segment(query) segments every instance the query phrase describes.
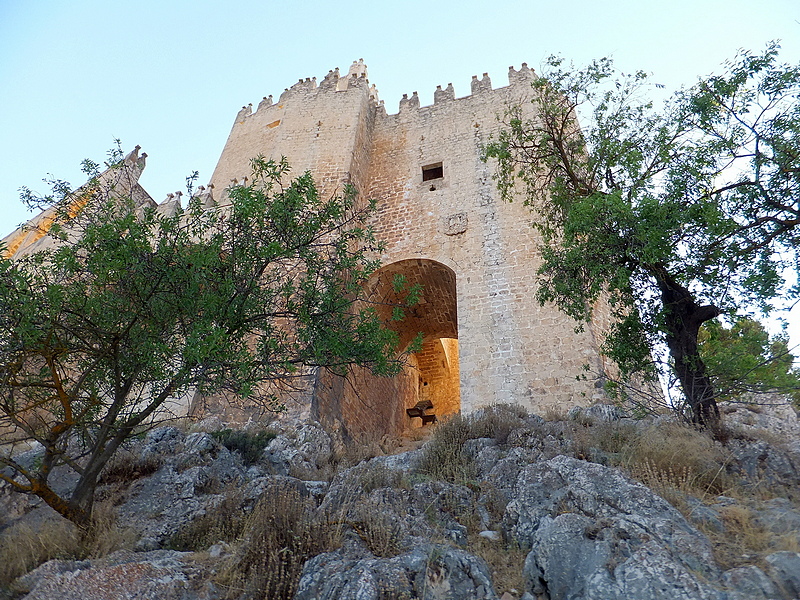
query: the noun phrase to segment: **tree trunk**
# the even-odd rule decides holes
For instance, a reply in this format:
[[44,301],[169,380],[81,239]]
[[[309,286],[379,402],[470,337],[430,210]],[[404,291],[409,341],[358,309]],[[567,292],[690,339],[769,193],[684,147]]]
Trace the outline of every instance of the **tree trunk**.
[[665,311],[666,338],[675,371],[687,401],[691,407],[693,422],[703,427],[716,428],[720,417],[713,386],[699,353],[698,336],[699,328],[704,322],[714,318],[720,314],[720,310],[712,305],[698,306],[689,290],[677,283],[669,274],[662,270],[656,275]]
[[91,505],[88,511],[81,507],[65,500],[54,491],[45,481],[39,480],[31,481],[31,493],[37,496],[62,516],[75,524],[82,529],[87,529],[90,523],[91,511]]

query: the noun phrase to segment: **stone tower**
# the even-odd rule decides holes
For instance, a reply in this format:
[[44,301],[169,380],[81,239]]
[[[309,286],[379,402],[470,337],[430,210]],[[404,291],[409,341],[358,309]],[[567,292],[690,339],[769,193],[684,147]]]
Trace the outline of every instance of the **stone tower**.
[[534,300],[535,272],[538,266],[537,237],[531,225],[531,214],[522,202],[502,203],[492,179],[492,165],[481,161],[481,148],[500,127],[498,119],[507,106],[516,105],[533,114],[531,82],[535,75],[523,62],[521,70],[509,69],[509,85],[494,90],[487,74],[472,80],[470,95],[456,99],[452,84],[435,90],[433,106],[421,107],[417,93],[403,96],[397,114],[388,114],[368,80],[366,64],[358,60],[344,76],[337,69],[329,72],[318,85],[315,79],[301,79],[274,101],[266,96],[254,112],[251,104],[240,109],[211,181],[218,191],[248,175],[249,160],[258,155],[276,159],[286,155],[295,174],[310,170],[322,194],[334,194],[345,182],[354,185],[362,196],[378,200],[374,226],[379,238],[386,243],[382,269],[369,282],[370,291],[384,294],[396,272],[423,286],[423,299],[399,326],[402,340],[411,340],[418,331],[424,333],[424,349],[413,357],[405,373],[391,381],[356,372],[346,381],[320,372],[308,393],[313,413],[323,421],[338,421],[350,432],[372,431],[395,433],[420,424],[404,411],[421,400],[431,400],[436,415],[473,410],[492,403],[515,402],[534,410],[588,403],[601,395],[603,365],[593,331],[574,333],[575,323],[552,306],[541,306]]

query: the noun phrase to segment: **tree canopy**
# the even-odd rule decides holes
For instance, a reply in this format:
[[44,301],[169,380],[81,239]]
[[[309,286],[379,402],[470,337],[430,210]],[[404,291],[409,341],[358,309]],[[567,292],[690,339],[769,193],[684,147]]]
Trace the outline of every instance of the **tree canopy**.
[[[196,197],[174,214],[135,203],[126,190],[115,189],[108,174],[131,166],[117,155],[108,172],[100,174],[95,164],[86,163],[93,180],[75,192],[59,182],[56,196],[37,199],[54,207],[49,235],[58,241],[20,258],[0,260],[0,430],[7,445],[0,457],[0,479],[19,492],[37,495],[64,516],[84,526],[90,518],[94,490],[103,467],[126,439],[163,418],[170,403],[189,393],[228,393],[272,409],[280,409],[279,393],[313,367],[343,368],[354,363],[386,376],[400,370],[402,357],[396,353],[397,336],[383,325],[368,304],[358,303],[362,283],[380,265],[371,258],[379,248],[365,223],[374,205],[358,199],[351,187],[331,198],[320,198],[308,172],[287,184],[287,163],[254,159],[252,183],[228,189],[229,206],[207,208]],[[66,496],[58,494],[48,480],[57,466],[73,470],[79,482]],[[14,442],[39,443],[41,459],[26,465],[14,459]]]
[[745,395],[759,394],[777,391],[789,395],[796,406],[800,406],[800,370],[794,366],[795,357],[789,349],[789,339],[784,335],[771,335],[759,321],[740,316],[729,328],[716,320],[706,322],[699,332],[700,353],[709,370],[716,388],[718,399],[727,400],[736,399]]
[[778,301],[792,302],[800,291],[790,274],[797,274],[800,211],[800,68],[779,63],[777,43],[771,43],[760,55],[743,51],[724,66],[724,73],[700,79],[692,88],[678,90],[661,107],[647,97],[659,89],[644,72],[626,74],[615,71],[610,59],[597,60],[584,69],[566,68],[560,58],[550,58],[546,72],[534,82],[536,115],[526,119],[519,108],[509,110],[503,132],[486,149],[486,157],[498,159],[496,176],[501,193],[511,200],[515,188],[523,189],[542,236],[542,263],[538,271],[538,300],[552,301],[582,324],[590,320],[597,301],[608,304],[614,319],[601,348],[619,367],[624,380],[636,374],[657,375],[658,365],[652,358],[665,346],[669,352],[669,364],[698,424],[717,422],[716,392],[698,343],[700,325],[721,315],[735,323],[737,315],[771,312]]

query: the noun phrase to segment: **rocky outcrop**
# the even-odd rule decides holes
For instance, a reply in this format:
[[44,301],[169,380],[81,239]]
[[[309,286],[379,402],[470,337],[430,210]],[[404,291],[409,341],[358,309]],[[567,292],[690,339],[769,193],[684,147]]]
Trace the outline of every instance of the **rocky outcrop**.
[[496,600],[499,596],[495,592],[487,566],[483,560],[460,549],[439,545],[427,544],[396,557],[381,559],[371,556],[356,558],[344,550],[319,555],[305,564],[295,600],[380,600],[386,598],[416,598],[420,600]]
[[224,596],[219,588],[212,582],[214,571],[212,561],[199,562],[191,554],[164,550],[145,552],[120,551],[96,561],[70,561],[56,560],[48,562],[17,580],[15,588],[25,594],[25,600],[113,600],[119,599],[154,600],[221,600]]
[[330,462],[332,450],[332,444],[330,436],[319,424],[313,421],[291,422],[281,427],[281,431],[276,436],[266,447],[263,453],[264,463],[269,472],[281,475],[314,475],[325,465]]
[[[214,600],[230,593],[219,584],[218,571],[242,558],[233,539],[228,546],[209,536],[194,553],[165,550],[176,535],[222,507],[243,517],[289,488],[320,522],[339,530],[338,542],[305,559],[294,596],[299,600],[409,598],[423,600],[469,599],[538,600],[782,600],[800,597],[800,553],[768,550],[752,563],[723,570],[716,563],[709,535],[736,533],[731,514],[737,510],[764,534],[788,539],[794,530],[800,543],[800,510],[790,489],[797,489],[800,460],[789,444],[735,437],[727,444],[723,468],[743,486],[763,482],[786,495],[748,504],[731,497],[683,496],[684,514],[649,488],[630,479],[619,469],[586,459],[609,462],[611,455],[591,446],[585,435],[593,427],[621,426],[626,430],[609,430],[609,436],[645,430],[652,425],[633,422],[608,408],[576,412],[570,421],[547,423],[537,418],[514,418],[500,437],[468,437],[455,449],[470,466],[470,479],[441,481],[422,468],[427,448],[372,459],[334,473],[329,482],[321,477],[333,473],[334,441],[316,422],[273,423],[274,436],[257,448],[255,464],[245,465],[239,452],[229,450],[218,435],[200,431],[188,435],[173,427],[158,428],[125,450],[128,462],[149,466],[125,484],[106,482],[101,494],[116,486],[118,520],[138,533],[137,551],[119,551],[105,558],[81,561],[50,561],[16,581],[16,589],[28,600],[44,599],[196,598]],[[514,550],[519,584],[498,586],[497,568]]]
[[517,540],[532,548],[524,567],[528,592],[540,596],[546,593],[551,598],[593,598],[611,600],[636,598],[663,599],[716,599],[722,596],[706,582],[717,583],[720,575],[715,566],[709,541],[690,525],[676,509],[642,485],[631,482],[617,470],[559,455],[550,460],[528,466],[518,476],[514,498],[507,507],[504,525]]
[[200,432],[186,436],[175,427],[162,427],[148,433],[138,454],[141,461],[157,460],[162,466],[151,475],[134,481],[126,491],[118,509],[119,520],[137,531],[140,537],[136,547],[140,550],[153,550],[161,547],[184,526],[193,521],[221,502],[224,496],[222,492],[232,483],[244,481],[245,473],[242,462],[208,433]]

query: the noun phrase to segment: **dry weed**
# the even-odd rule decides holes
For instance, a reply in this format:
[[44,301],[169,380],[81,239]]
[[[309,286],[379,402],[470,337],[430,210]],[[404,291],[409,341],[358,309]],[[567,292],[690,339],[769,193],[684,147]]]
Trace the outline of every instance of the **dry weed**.
[[100,558],[119,550],[133,548],[139,536],[133,529],[120,525],[114,508],[116,499],[112,498],[103,502],[95,503],[92,513],[92,524],[88,532],[81,541],[83,547],[82,554],[90,558]]
[[246,521],[243,538],[235,560],[221,575],[220,582],[229,589],[228,598],[246,598],[276,600],[293,598],[304,563],[310,558],[322,552],[332,550],[341,543],[341,530],[317,510],[313,500],[302,496],[295,487],[277,484],[273,489],[264,494]]
[[761,564],[761,558],[773,545],[776,540],[773,535],[756,521],[755,516],[749,508],[739,505],[733,505],[720,508],[720,516],[725,529],[721,532],[700,524],[699,527],[712,543],[715,560],[723,570],[751,564]]
[[0,586],[6,587],[15,579],[48,560],[59,558],[64,559],[78,558],[82,555],[81,534],[77,527],[66,519],[50,519],[36,527],[23,523],[16,524],[3,531],[0,541]]
[[475,467],[462,451],[464,443],[471,438],[473,431],[469,417],[455,415],[437,427],[432,438],[424,448],[418,467],[420,472],[432,478],[457,483],[461,483],[474,479],[476,474]]
[[137,538],[134,531],[118,526],[111,502],[95,503],[92,518],[92,523],[88,531],[82,531],[68,520],[58,517],[47,518],[37,523],[20,522],[9,527],[0,534],[0,588],[8,586],[15,579],[47,561],[54,559],[71,560],[89,558],[100,558],[120,549],[132,547]]
[[677,424],[668,424],[657,427],[652,427],[640,433],[630,446],[624,450],[621,464],[635,477],[645,477],[644,483],[648,485],[652,484],[662,489],[670,486],[680,492],[690,494],[702,499],[711,496],[729,493],[735,484],[725,469],[733,458],[707,435],[690,427]]
[[127,449],[121,449],[116,452],[108,462],[103,469],[98,480],[98,485],[104,485],[122,483],[128,483],[137,479],[150,475],[159,469],[163,465],[163,460],[159,457],[152,454],[143,459],[136,454]]
[[554,405],[546,406],[542,416],[546,422],[558,422],[567,420],[567,411],[563,408],[558,407]]
[[501,595],[507,591],[517,598],[525,588],[525,581],[523,573],[524,563],[528,553],[515,542],[506,543],[493,541],[477,535],[471,535],[468,539],[467,551],[480,557],[487,563],[496,592]]
[[352,512],[352,516],[348,522],[375,556],[388,558],[396,556],[402,552],[400,544],[402,540],[403,532],[402,527],[390,507],[374,502],[366,502],[358,504]]
[[465,483],[475,479],[476,472],[471,460],[463,454],[462,449],[466,440],[482,438],[493,438],[500,444],[506,443],[512,431],[526,425],[525,419],[527,412],[517,405],[501,404],[487,407],[469,416],[454,415],[437,426],[430,441],[426,444],[418,467],[421,472],[433,478],[458,483]]
[[218,542],[233,542],[243,534],[247,520],[241,508],[241,496],[237,489],[229,489],[220,503],[211,509],[207,510],[205,514],[190,522],[186,525],[171,538],[167,545],[171,549],[183,551],[201,551]]
[[389,468],[382,464],[372,461],[367,463],[361,468],[356,471],[356,481],[361,492],[366,495],[374,490],[382,488],[393,488],[397,489],[409,487],[409,480],[404,472]]

